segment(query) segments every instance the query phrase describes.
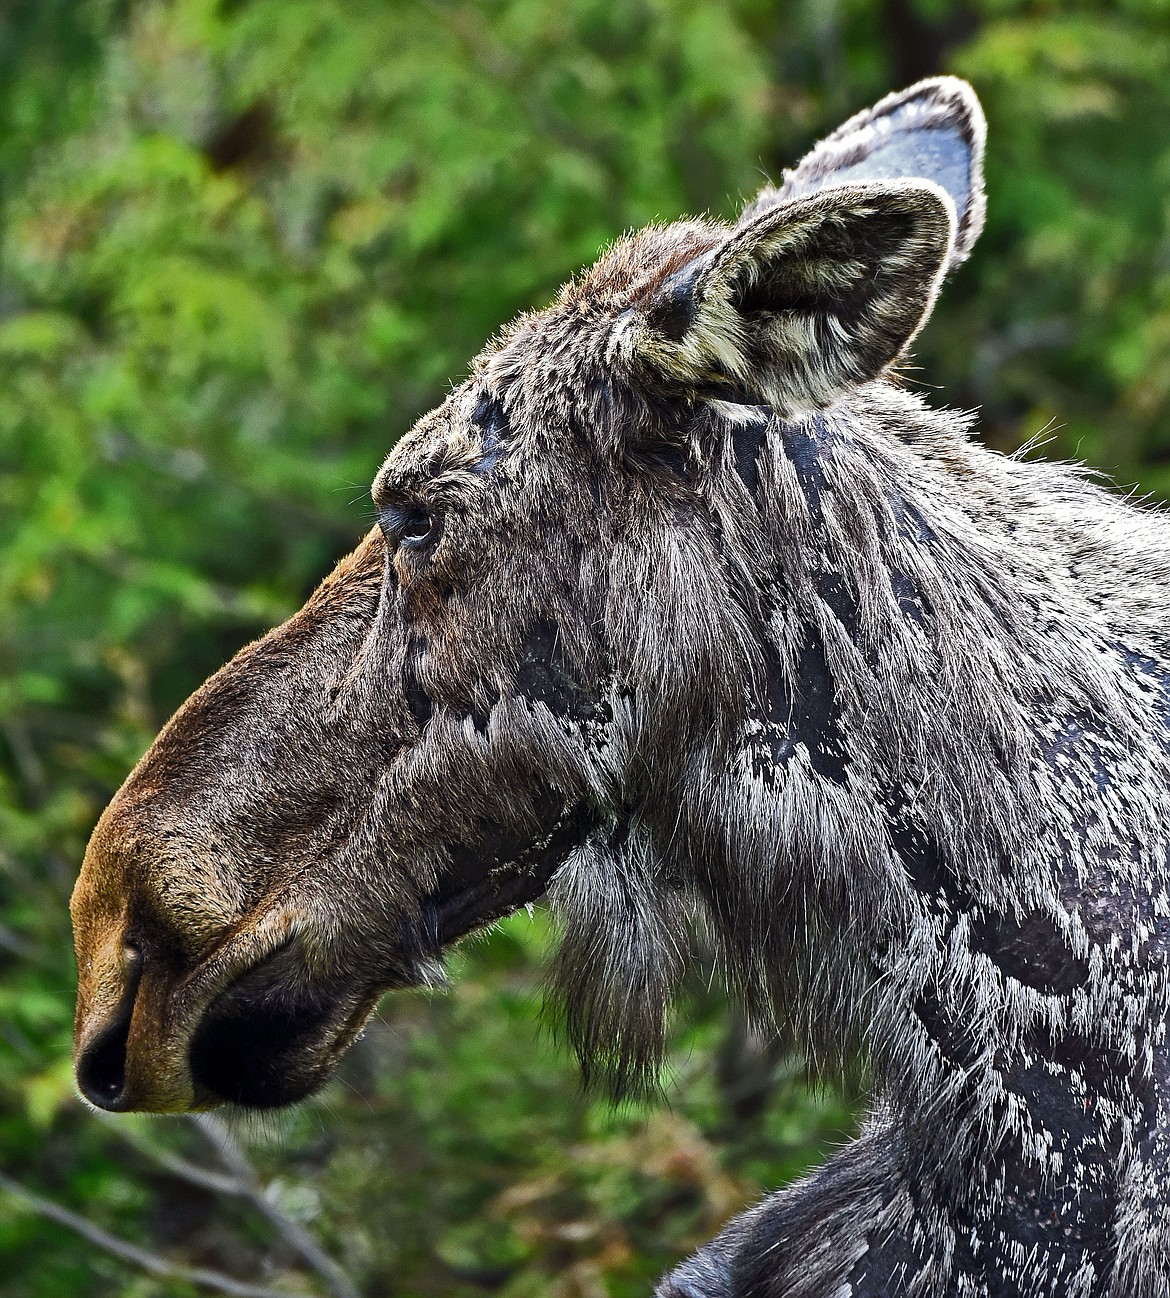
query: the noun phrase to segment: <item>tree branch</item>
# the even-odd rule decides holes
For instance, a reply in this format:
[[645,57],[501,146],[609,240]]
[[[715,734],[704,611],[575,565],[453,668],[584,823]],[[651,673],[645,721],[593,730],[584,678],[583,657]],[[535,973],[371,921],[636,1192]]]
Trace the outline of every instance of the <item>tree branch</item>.
[[325,1284],[332,1298],[361,1298],[360,1293],[346,1272],[301,1225],[290,1218],[265,1194],[254,1167],[224,1121],[212,1114],[200,1114],[191,1119],[239,1186],[238,1193],[249,1201],[254,1207],[315,1272]]
[[234,1177],[210,1169],[155,1145],[152,1141],[140,1138],[126,1123],[124,1118],[98,1112],[90,1115],[107,1127],[118,1139],[149,1159],[171,1175],[215,1194],[239,1198],[248,1196],[248,1188],[240,1184]]
[[251,1205],[315,1273],[325,1285],[332,1298],[361,1298],[359,1291],[339,1264],[325,1252],[311,1234],[281,1211],[265,1194],[254,1167],[223,1121],[204,1114],[192,1120],[204,1140],[209,1143],[228,1173],[218,1172],[157,1146],[151,1141],[139,1138],[122,1120],[97,1113],[94,1115],[134,1149],[153,1161],[170,1174],[212,1193],[242,1200]]
[[239,1281],[227,1275],[210,1269],[180,1265],[112,1234],[70,1210],[29,1190],[18,1181],[0,1171],[0,1191],[6,1192],[34,1213],[69,1229],[100,1249],[157,1277],[177,1280],[226,1294],[234,1298],[293,1298],[289,1291],[280,1291]]

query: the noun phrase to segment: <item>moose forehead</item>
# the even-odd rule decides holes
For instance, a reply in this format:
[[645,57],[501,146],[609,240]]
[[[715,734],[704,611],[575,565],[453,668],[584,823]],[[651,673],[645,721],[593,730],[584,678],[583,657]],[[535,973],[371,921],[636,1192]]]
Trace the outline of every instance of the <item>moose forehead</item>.
[[506,422],[500,402],[470,382],[450,396],[440,407],[423,417],[386,458],[370,490],[378,510],[422,498],[430,500],[467,487],[491,466],[502,448]]
[[654,302],[664,282],[697,258],[712,250],[726,239],[729,229],[725,224],[711,221],[686,220],[667,225],[652,226],[617,240],[596,263],[563,288],[556,306],[576,311],[585,317],[614,317],[630,307],[645,307]]
[[[409,499],[488,471],[506,449],[528,429],[538,428],[544,438],[553,437],[570,422],[575,429],[602,428],[613,420],[623,389],[654,382],[652,376],[631,370],[609,344],[636,317],[641,324],[652,311],[661,314],[674,277],[725,239],[728,227],[705,221],[687,221],[645,229],[620,239],[589,268],[563,287],[552,307],[522,315],[473,361],[471,379],[422,420],[399,442],[378,473],[371,491],[376,505]],[[520,403],[526,407],[527,421],[510,417]]]

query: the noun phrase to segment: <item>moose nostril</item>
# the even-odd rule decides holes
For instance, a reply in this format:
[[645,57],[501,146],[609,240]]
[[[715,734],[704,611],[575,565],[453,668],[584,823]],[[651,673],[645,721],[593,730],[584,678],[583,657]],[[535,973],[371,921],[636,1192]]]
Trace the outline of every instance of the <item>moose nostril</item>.
[[119,1109],[125,1086],[127,1046],[130,1024],[130,1014],[118,1017],[84,1052],[78,1062],[76,1072],[78,1086],[85,1098],[100,1108],[114,1110]]
[[85,1049],[77,1060],[76,1075],[78,1086],[83,1095],[96,1106],[108,1110],[116,1110],[123,1107],[126,1076],[127,1047],[133,1011],[142,969],[141,955],[135,946],[127,944],[125,955],[129,976],[128,983],[113,1019]]

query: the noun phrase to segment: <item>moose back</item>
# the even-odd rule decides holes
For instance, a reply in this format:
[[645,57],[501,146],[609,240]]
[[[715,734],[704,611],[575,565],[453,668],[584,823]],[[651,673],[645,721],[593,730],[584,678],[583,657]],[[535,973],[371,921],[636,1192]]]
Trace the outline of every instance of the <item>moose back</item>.
[[472,365],[470,377],[396,445],[372,484],[378,525],[289,621],[237,655],[183,705],[127,780],[96,828],[73,900],[79,979],[75,1060],[80,1091],[101,1109],[167,1111],[291,1104],[322,1085],[386,989],[434,981],[446,945],[547,892],[564,929],[551,981],[584,1066],[620,1089],[642,1084],[662,1057],[665,1020],[698,930],[755,1019],[830,1060],[863,1053],[876,1085],[866,1130],[813,1175],[761,1203],[662,1283],[669,1298],[1164,1298],[1170,1291],[1170,1073],[1166,1037],[1170,943],[1170,524],[1106,492],[1075,468],[1004,458],[969,438],[970,420],[903,391],[893,373],[983,224],[983,116],[969,86],[947,78],[920,83],[847,122],[730,225],[703,219],[653,227],[621,239],[543,311],[518,318]]

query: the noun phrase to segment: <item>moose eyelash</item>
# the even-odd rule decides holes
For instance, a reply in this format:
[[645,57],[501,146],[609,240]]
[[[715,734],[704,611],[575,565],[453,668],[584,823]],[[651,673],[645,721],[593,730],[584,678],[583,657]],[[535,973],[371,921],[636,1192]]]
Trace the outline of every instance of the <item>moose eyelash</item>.
[[440,528],[438,515],[431,508],[419,503],[398,505],[385,505],[378,510],[378,524],[390,546],[419,550],[429,547],[437,540]]

